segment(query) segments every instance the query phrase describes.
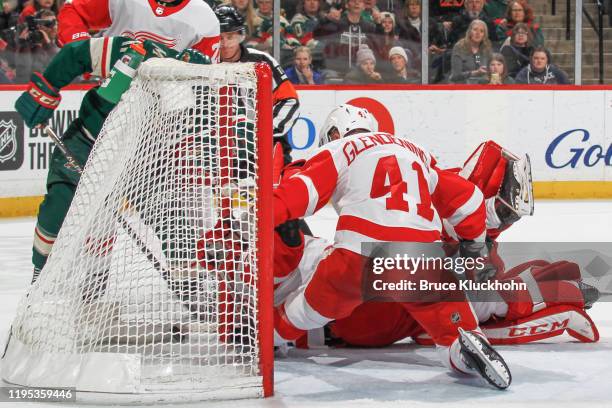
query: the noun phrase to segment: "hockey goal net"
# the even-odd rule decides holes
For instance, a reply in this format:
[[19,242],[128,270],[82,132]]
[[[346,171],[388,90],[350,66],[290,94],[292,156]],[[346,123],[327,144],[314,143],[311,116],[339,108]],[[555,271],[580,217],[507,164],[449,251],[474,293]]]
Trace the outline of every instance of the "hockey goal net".
[[271,85],[269,68],[258,64],[193,65],[172,60],[152,59],[142,65],[131,87],[108,118],[86,164],[71,207],[44,269],[18,308],[2,363],[2,379],[13,384],[41,387],[70,387],[103,395],[136,394],[166,400],[250,397],[272,394],[271,171]]

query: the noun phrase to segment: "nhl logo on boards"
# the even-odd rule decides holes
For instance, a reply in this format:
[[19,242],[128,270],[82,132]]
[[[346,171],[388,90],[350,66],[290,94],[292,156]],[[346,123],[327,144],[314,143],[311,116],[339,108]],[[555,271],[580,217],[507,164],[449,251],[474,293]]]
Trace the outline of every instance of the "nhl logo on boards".
[[17,128],[12,121],[0,121],[0,163],[4,163],[8,160],[12,159],[17,151],[17,143],[16,132]]
[[0,112],[0,170],[15,170],[22,166],[23,160],[23,123],[16,112]]

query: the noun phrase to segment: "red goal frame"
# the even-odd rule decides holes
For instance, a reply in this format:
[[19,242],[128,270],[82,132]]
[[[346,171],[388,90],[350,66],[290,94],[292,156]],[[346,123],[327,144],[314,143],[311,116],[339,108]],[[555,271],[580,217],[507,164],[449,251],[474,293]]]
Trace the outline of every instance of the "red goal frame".
[[258,201],[257,214],[258,230],[257,234],[258,260],[258,304],[258,329],[260,353],[259,360],[259,367],[263,380],[263,396],[268,397],[274,395],[274,355],[273,332],[274,328],[273,317],[273,214],[272,191],[272,135],[273,131],[272,118],[272,72],[268,64],[258,63],[255,67],[257,79],[257,151]]

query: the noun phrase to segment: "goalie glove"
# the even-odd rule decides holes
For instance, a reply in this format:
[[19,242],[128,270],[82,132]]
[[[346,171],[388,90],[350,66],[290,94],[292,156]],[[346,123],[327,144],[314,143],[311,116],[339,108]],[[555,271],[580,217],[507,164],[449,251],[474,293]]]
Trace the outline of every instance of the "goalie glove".
[[52,117],[54,111],[59,105],[61,100],[61,96],[58,88],[55,88],[40,72],[34,72],[31,77],[31,80],[26,91],[18,98],[15,104],[15,108],[24,120],[28,127],[32,128],[45,122]]

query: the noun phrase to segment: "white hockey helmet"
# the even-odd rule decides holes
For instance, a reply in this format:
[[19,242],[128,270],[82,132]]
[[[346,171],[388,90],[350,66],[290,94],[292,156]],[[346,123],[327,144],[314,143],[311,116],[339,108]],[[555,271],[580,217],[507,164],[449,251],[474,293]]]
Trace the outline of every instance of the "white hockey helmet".
[[378,126],[377,122],[373,116],[368,110],[348,104],[342,104],[332,110],[326,119],[320,131],[319,138],[319,146],[322,146],[332,141],[331,136],[332,130],[337,130],[341,138],[351,131],[358,129],[363,129],[370,132],[378,131]]

